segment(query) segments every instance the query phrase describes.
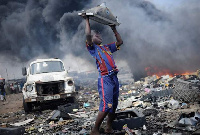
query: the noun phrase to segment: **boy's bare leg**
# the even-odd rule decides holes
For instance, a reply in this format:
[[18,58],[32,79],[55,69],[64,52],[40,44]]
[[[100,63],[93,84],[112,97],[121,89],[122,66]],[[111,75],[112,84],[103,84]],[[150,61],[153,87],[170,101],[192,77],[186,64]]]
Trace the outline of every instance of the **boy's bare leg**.
[[102,122],[108,113],[109,112],[100,112],[99,110],[98,114],[95,124],[95,125],[90,134],[91,135],[100,135],[99,129]]
[[115,108],[113,113],[108,113],[108,117],[107,121],[106,130],[107,133],[112,133],[113,131],[112,127],[112,123],[115,118]]

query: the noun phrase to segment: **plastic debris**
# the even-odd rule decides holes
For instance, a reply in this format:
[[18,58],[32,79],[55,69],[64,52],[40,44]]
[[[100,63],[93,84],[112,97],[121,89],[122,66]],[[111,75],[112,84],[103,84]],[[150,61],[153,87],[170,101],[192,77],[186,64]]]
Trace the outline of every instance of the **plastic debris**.
[[57,117],[60,117],[61,112],[58,110],[54,110],[49,116],[47,119],[50,120],[55,120],[59,118]]
[[31,127],[33,126],[26,128],[25,131],[27,132],[35,130],[35,127]]
[[179,106],[179,102],[177,100],[171,99],[169,102],[168,107],[172,109],[177,109],[181,106]]
[[186,114],[184,113],[180,115],[180,117],[178,121],[178,125],[179,124],[187,125],[196,126],[200,119],[200,113],[196,112],[192,112],[188,114]]
[[129,128],[128,128],[126,123],[123,127],[123,128],[126,132],[128,135],[133,135],[133,134]]
[[84,102],[83,107],[90,107],[90,103],[85,103]]
[[33,121],[35,119],[33,118],[31,119],[25,120],[25,121],[12,124],[9,125],[16,126],[22,126],[27,124]]
[[83,128],[79,133],[80,135],[84,135],[88,134],[88,131],[87,130]]
[[38,128],[39,133],[40,132],[43,132],[44,131],[43,127],[42,127]]
[[146,126],[144,124],[143,126],[143,130],[147,130]]
[[73,112],[77,112],[79,110],[77,109],[73,109]]
[[179,120],[179,124],[190,125],[194,126],[195,124],[196,126],[197,121],[189,118],[183,118]]
[[186,103],[182,103],[181,105],[181,109],[182,108],[186,109],[188,106],[188,104]]

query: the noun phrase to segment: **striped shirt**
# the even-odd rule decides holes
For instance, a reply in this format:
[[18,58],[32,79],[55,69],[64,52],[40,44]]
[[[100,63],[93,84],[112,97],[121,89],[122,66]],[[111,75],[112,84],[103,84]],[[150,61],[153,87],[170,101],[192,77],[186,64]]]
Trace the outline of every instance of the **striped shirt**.
[[115,64],[114,57],[113,59],[112,53],[118,50],[119,48],[118,49],[115,42],[109,44],[103,45],[98,45],[94,44],[91,46],[87,44],[87,43],[86,41],[86,46],[91,55],[96,61],[97,68],[101,76],[108,75],[109,75],[115,72],[118,72],[117,66]]

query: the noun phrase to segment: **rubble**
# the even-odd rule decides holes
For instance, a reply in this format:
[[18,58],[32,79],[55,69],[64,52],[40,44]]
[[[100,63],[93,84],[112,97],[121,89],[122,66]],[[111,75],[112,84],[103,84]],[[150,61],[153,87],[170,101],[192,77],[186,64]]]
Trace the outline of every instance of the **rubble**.
[[168,107],[172,109],[177,109],[181,106],[179,106],[179,102],[177,100],[171,99],[168,104]]
[[175,99],[180,100],[184,102],[196,102],[200,101],[199,94],[200,96],[200,90],[199,92],[200,85],[199,81],[195,80],[191,80],[187,81],[179,79],[177,79],[175,83],[174,95]]
[[196,124],[199,124],[200,120],[200,113],[198,112],[192,112],[187,114],[185,113],[181,114],[176,124],[174,125],[182,127],[188,127],[186,126],[192,127],[187,129],[191,130],[195,130],[195,126],[200,126]]
[[142,128],[144,124],[145,126],[146,122],[144,115],[139,110],[133,109],[135,110],[129,110],[116,112],[116,117],[114,121],[113,120],[113,124],[112,128],[115,130],[122,130],[124,126],[125,125],[126,125],[130,128],[133,129],[138,128],[136,129],[141,128]]
[[33,121],[35,119],[33,118],[34,119],[29,119],[22,122],[15,123],[13,124],[9,124],[12,126],[22,126],[27,124]]
[[[135,83],[125,85],[120,88],[120,96],[115,119],[112,126],[116,134],[131,134],[144,135],[148,134],[153,135],[172,135],[170,134],[176,135],[181,134],[186,135],[199,133],[200,118],[200,114],[199,110],[200,106],[199,102],[189,102],[177,99],[174,95],[174,85],[177,81],[171,81],[176,79],[174,76],[173,80],[170,76],[164,76],[161,78],[149,77],[145,79],[146,82],[142,81]],[[78,102],[74,103],[68,103],[58,106],[55,108],[35,108],[33,112],[27,114],[23,111],[22,104],[18,110],[5,113],[3,109],[0,118],[0,130],[3,133],[9,133],[11,128],[17,130],[23,126],[24,130],[19,130],[25,134],[78,134],[85,135],[89,134],[94,124],[98,112],[99,98],[97,90],[92,90],[87,87],[79,91]],[[1,102],[2,106],[4,107],[10,103],[9,99],[14,97],[13,96],[7,97],[7,102]],[[100,130],[102,134],[106,134],[104,131],[106,120],[105,118]],[[17,98],[17,102],[21,102],[20,98]],[[192,81],[188,84],[194,83]],[[162,83],[162,88],[160,88]]]
[[127,124],[126,123],[123,127],[123,128],[126,132],[128,135],[133,135],[132,131],[128,128]]
[[0,131],[1,135],[8,135],[12,134],[16,135],[20,135],[24,134],[25,130],[25,128],[23,127],[16,127],[8,128],[4,128],[0,127]]

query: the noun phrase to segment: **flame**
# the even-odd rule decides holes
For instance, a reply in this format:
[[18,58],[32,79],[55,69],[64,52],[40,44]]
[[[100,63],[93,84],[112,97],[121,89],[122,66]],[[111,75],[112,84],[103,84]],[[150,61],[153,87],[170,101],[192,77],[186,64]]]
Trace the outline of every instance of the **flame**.
[[154,66],[149,66],[151,67],[147,67],[145,68],[145,72],[146,72],[148,76],[156,75],[157,79],[158,78],[164,75],[170,75],[168,76],[173,77],[177,75],[191,75],[195,73],[193,72],[188,72],[190,71],[183,72],[179,71],[181,72],[175,73],[171,72],[169,69],[161,68]]
[[186,72],[181,74],[182,75],[189,75],[194,74],[190,72]]
[[155,66],[153,67],[146,67],[145,70],[148,76],[156,75],[157,77],[158,78],[163,75],[175,76],[172,74],[174,73],[171,73],[169,69],[161,69]]

